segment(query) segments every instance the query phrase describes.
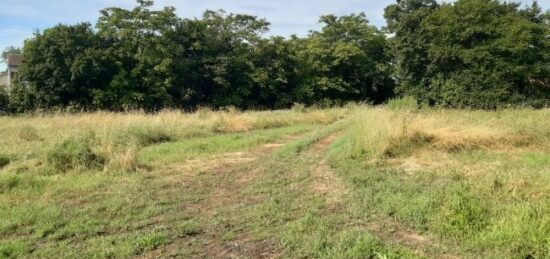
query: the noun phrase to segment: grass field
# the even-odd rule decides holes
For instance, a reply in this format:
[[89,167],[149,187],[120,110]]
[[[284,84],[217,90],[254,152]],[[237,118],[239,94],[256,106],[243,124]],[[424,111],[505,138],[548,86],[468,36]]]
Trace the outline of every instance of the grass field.
[[480,111],[429,109],[416,110],[395,102],[383,107],[352,105],[343,108],[325,109],[295,108],[291,110],[266,112],[213,111],[206,109],[190,114],[169,111],[156,114],[120,113],[59,114],[43,116],[0,117],[0,257],[57,258],[61,257],[138,258],[174,257],[179,258],[500,258],[550,258],[550,110],[515,109],[495,111]]

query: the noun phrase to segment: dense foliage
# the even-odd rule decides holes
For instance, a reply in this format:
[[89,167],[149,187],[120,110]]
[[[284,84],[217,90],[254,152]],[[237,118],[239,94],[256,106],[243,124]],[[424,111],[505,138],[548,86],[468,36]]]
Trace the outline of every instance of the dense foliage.
[[250,15],[228,14],[222,11],[206,11],[201,18],[189,19],[179,18],[172,7],[152,11],[153,1],[140,0],[134,9],[108,8],[103,10],[94,29],[91,24],[59,25],[36,34],[25,42],[20,81],[10,92],[10,108],[15,112],[38,109],[52,110],[62,108],[122,110],[135,109],[156,110],[168,107],[194,110],[198,106],[253,108],[284,108],[296,103],[327,105],[355,101],[381,103],[397,94],[413,96],[421,103],[451,107],[495,108],[507,105],[526,104],[540,107],[549,104],[550,94],[550,14],[544,14],[535,2],[530,8],[520,8],[518,4],[489,0],[460,0],[453,3],[440,5],[434,0],[400,0],[386,8],[387,27],[384,32],[371,25],[363,13],[343,16],[326,15],[319,18],[324,27],[304,38],[263,37],[269,29],[268,21]]
[[386,8],[389,32],[396,34],[391,38],[396,67],[396,73],[402,94],[415,96],[421,102],[449,107],[495,108],[503,105],[514,104],[527,104],[537,106],[547,105],[550,97],[550,61],[549,16],[542,14],[536,2],[529,8],[519,10],[519,4],[485,0],[462,0],[439,6],[432,0],[404,0]]

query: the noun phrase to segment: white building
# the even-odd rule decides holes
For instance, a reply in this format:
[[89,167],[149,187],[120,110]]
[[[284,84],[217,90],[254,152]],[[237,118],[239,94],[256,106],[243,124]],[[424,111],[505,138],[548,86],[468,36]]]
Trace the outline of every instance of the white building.
[[7,67],[7,71],[5,72],[0,73],[0,86],[4,86],[10,89],[13,82],[16,77],[17,79],[18,70],[21,64],[21,55],[15,54],[9,54],[7,57],[6,63]]

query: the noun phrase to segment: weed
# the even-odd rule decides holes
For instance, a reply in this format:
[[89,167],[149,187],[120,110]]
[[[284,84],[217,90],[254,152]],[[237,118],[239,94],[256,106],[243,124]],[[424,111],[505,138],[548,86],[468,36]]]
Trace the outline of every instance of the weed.
[[160,246],[167,244],[169,241],[168,237],[164,234],[160,233],[147,233],[137,239],[135,244],[134,247],[134,254],[138,254],[158,248]]

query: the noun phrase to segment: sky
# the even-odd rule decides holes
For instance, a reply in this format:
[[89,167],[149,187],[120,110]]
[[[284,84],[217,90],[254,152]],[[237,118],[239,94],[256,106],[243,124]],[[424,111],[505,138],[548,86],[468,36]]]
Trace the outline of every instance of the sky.
[[[395,0],[262,0],[157,0],[155,6],[159,7],[166,6],[174,6],[180,16],[189,18],[200,17],[204,10],[209,9],[214,10],[223,9],[229,12],[251,14],[268,20],[271,24],[271,30],[269,34],[284,36],[295,34],[305,36],[311,30],[319,29],[318,19],[320,15],[331,14],[342,15],[352,13],[364,12],[371,23],[379,27],[384,26],[383,10],[386,6],[395,2]],[[135,0],[0,0],[0,51],[9,46],[22,47],[24,39],[32,36],[33,31],[37,29],[42,30],[60,23],[67,24],[74,24],[80,22],[90,22],[94,25],[101,9],[114,6],[128,8],[135,6]],[[539,4],[546,10],[550,8],[550,0],[538,0]],[[524,4],[531,4],[533,0],[517,0]],[[0,63],[0,70],[5,69]]]

